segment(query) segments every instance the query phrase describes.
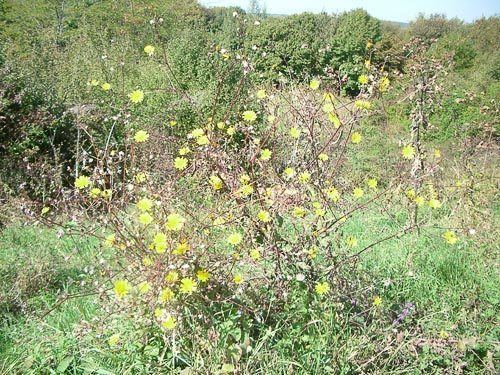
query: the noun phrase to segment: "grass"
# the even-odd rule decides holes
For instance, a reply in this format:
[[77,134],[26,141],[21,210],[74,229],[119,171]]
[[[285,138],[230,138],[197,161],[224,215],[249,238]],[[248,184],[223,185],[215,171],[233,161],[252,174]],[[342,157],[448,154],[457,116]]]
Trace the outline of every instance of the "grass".
[[[405,373],[438,373],[451,369],[479,374],[491,370],[500,331],[496,328],[499,297],[497,272],[491,265],[493,238],[485,236],[476,242],[461,241],[458,246],[449,246],[426,235],[425,228],[420,236],[409,235],[384,242],[363,255],[357,266],[356,275],[367,275],[353,281],[363,288],[361,306],[370,306],[373,296],[380,295],[383,302],[380,308],[361,311],[354,305],[325,301],[308,303],[302,291],[290,297],[291,303],[265,327],[244,320],[233,310],[215,312],[213,330],[219,337],[216,345],[211,344],[203,334],[192,338],[178,358],[164,357],[163,361],[214,373],[224,367],[224,357],[240,364],[242,373],[289,373],[292,369],[298,373],[356,373],[360,372],[399,373],[396,369],[405,367]],[[145,373],[157,371],[159,352],[154,343],[140,344],[141,338],[128,333],[127,322],[113,322],[127,338],[120,350],[110,350],[106,343],[107,332],[96,329],[92,324],[99,321],[104,309],[93,296],[71,299],[45,315],[61,294],[85,291],[86,272],[93,266],[97,248],[94,242],[85,238],[73,240],[66,236],[59,238],[53,230],[29,226],[14,226],[4,230],[0,237],[0,277],[5,281],[0,288],[2,327],[0,337],[0,373]],[[348,235],[363,235],[367,240],[391,233],[399,227],[380,215],[373,213],[354,218],[346,229]],[[408,302],[415,306],[401,324],[392,323]]]

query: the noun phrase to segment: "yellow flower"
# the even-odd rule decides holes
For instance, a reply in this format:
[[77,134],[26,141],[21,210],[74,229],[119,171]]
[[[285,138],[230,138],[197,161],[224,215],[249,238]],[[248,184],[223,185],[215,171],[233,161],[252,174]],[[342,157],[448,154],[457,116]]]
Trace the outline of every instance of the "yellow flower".
[[266,161],[270,159],[272,154],[272,152],[268,149],[263,149],[262,151],[261,149],[260,158],[261,160]]
[[329,292],[330,288],[329,284],[325,281],[326,282],[318,282],[315,286],[315,292],[319,295],[321,296]]
[[252,122],[256,120],[257,116],[255,112],[250,110],[246,111],[244,111],[242,117],[243,115],[243,119],[248,122]]
[[92,79],[90,82],[90,86],[93,86],[94,87],[98,85],[99,83],[99,81],[95,79]]
[[209,181],[214,190],[220,190],[223,186],[223,182],[219,177],[215,175],[211,175],[209,179]]
[[365,60],[364,65],[366,69],[369,69],[371,65],[371,61],[369,60]]
[[388,88],[390,84],[390,80],[386,77],[382,77],[379,82],[379,88],[380,92],[385,92]]
[[157,253],[161,254],[165,252],[167,248],[168,244],[167,243],[167,237],[164,233],[160,232],[156,233],[153,239],[153,241],[154,247]]
[[358,82],[362,85],[364,85],[368,83],[368,78],[367,76],[363,74],[358,77]]
[[198,145],[202,146],[210,143],[209,138],[205,135],[201,135],[203,136],[198,137],[196,141]]
[[289,135],[293,138],[298,139],[300,136],[301,132],[300,128],[294,127],[292,127],[289,131]]
[[428,204],[432,209],[436,209],[441,208],[442,204],[441,203],[438,199],[434,198],[433,198],[429,200]]
[[119,279],[114,282],[114,290],[116,297],[120,299],[128,294],[130,290],[130,285],[128,281],[127,280]]
[[289,179],[295,176],[296,173],[294,169],[290,167],[286,167],[288,168],[285,168],[284,173],[286,177],[287,178]]
[[135,142],[140,143],[147,141],[149,137],[149,135],[146,131],[142,130],[140,130],[135,133],[134,138]]
[[101,86],[102,90],[107,91],[111,89],[111,84],[107,83],[103,83]]
[[187,159],[183,157],[176,157],[174,160],[174,167],[179,170],[183,170],[187,167],[188,163],[188,159]]
[[192,151],[188,148],[190,147],[184,147],[180,149],[179,150],[179,155],[184,156],[190,153]]
[[100,189],[98,188],[92,188],[89,193],[90,197],[94,199],[98,198],[101,194],[102,193]]
[[250,252],[250,257],[255,261],[259,260],[261,256],[259,250],[257,249],[252,249]]
[[271,221],[271,217],[269,212],[264,210],[260,210],[258,214],[257,213],[257,218],[261,221],[265,223],[266,223]]
[[41,215],[47,214],[50,210],[50,208],[46,206],[44,207],[43,207],[41,211]]
[[267,117],[267,121],[271,124],[275,122],[276,118],[274,115],[268,115]]
[[312,90],[317,90],[319,88],[320,84],[320,82],[316,79],[314,79],[310,81],[309,86]]
[[415,148],[411,145],[407,145],[403,147],[401,151],[403,158],[410,160],[414,158],[415,156]]
[[104,245],[107,247],[112,247],[114,244],[116,240],[116,238],[115,234],[110,234],[105,237]]
[[141,211],[150,211],[153,205],[153,201],[147,198],[143,198],[136,203],[137,208]]
[[382,298],[379,296],[375,296],[373,300],[373,306],[378,307],[382,305]]
[[434,149],[434,157],[437,158],[441,158],[442,154],[441,156],[441,151],[438,149]]
[[294,207],[292,212],[295,217],[302,218],[306,215],[307,212],[303,207],[297,206],[295,207]]
[[306,255],[307,254],[309,259],[315,259],[317,256],[318,251],[317,247],[314,246],[310,248],[306,251]]
[[155,47],[151,45],[147,45],[144,47],[144,51],[148,56],[152,56],[153,55],[155,51]]
[[454,245],[458,240],[458,239],[455,233],[451,231],[446,231],[442,236],[445,241],[449,244]]
[[165,277],[165,281],[168,283],[173,284],[177,282],[179,278],[179,274],[177,271],[173,270],[170,270]]
[[77,189],[82,189],[86,188],[90,185],[91,181],[89,177],[84,175],[82,175],[77,178],[76,179],[74,184]]
[[364,190],[361,188],[358,187],[353,190],[353,196],[357,199],[361,198],[364,194]]
[[177,125],[177,121],[173,120],[171,120],[170,119],[169,124],[171,127],[175,127]]
[[421,196],[416,196],[414,199],[415,204],[420,207],[421,205],[422,207],[425,203],[425,199]]
[[145,225],[149,225],[153,220],[153,218],[149,213],[145,212],[141,214],[138,219],[141,224]]
[[142,183],[146,181],[146,174],[142,172],[140,172],[134,176],[134,179],[136,183]]
[[179,288],[179,291],[184,294],[190,294],[196,291],[197,289],[197,285],[196,281],[191,278],[185,278],[181,279],[181,284]]
[[184,255],[189,249],[189,245],[187,242],[183,241],[184,242],[180,242],[177,246],[172,252],[173,255]]
[[242,275],[240,274],[235,274],[233,277],[233,282],[236,284],[242,284],[244,281],[244,279]]
[[234,232],[227,237],[227,241],[230,245],[235,246],[239,245],[242,241],[243,237],[242,236],[239,232]]
[[242,174],[239,178],[240,183],[243,184],[247,184],[249,183],[251,178],[250,177],[248,174],[244,173],[245,174]]
[[318,159],[323,162],[327,161],[329,159],[328,155],[324,153],[320,153],[318,156]]
[[361,109],[370,110],[372,106],[371,103],[371,102],[364,100],[356,100],[354,104],[356,108]]
[[166,229],[168,230],[177,231],[181,230],[186,220],[186,219],[179,214],[175,213],[174,213],[167,215],[167,221],[165,225]]
[[327,192],[325,192],[328,198],[335,203],[340,199],[340,195],[339,191],[335,188],[334,187],[330,187],[330,188],[325,191]]
[[146,294],[150,291],[151,287],[151,286],[148,281],[144,281],[139,284],[138,283],[137,290],[142,294]]
[[153,264],[153,260],[149,257],[148,258],[147,256],[143,258],[142,263],[144,266],[148,267],[152,265]]
[[408,199],[412,200],[416,197],[416,193],[414,189],[412,188],[410,189],[409,189],[405,192],[405,196],[406,195]]
[[328,113],[333,113],[333,112],[335,108],[332,102],[326,102],[323,106],[322,108],[323,112]]
[[266,96],[266,91],[265,89],[261,89],[257,91],[256,95],[258,99],[264,99]]
[[141,90],[135,90],[128,95],[132,103],[136,104],[142,102],[144,98],[144,92]]
[[375,178],[371,178],[367,180],[367,183],[366,181],[368,187],[375,190],[376,188],[377,190],[378,182]]
[[204,270],[198,270],[196,274],[197,279],[201,282],[205,283],[206,282],[210,279],[210,275],[208,271],[203,269]]
[[160,291],[158,299],[159,303],[163,304],[167,302],[172,300],[174,297],[175,296],[173,291],[169,287],[165,288]]
[[188,134],[188,138],[198,138],[204,135],[205,133],[204,129],[200,128],[197,128],[193,130]]
[[117,345],[119,343],[120,339],[120,335],[118,334],[112,334],[108,339],[108,345],[112,347]]
[[225,123],[221,121],[222,122],[218,122],[217,124],[217,128],[221,130],[223,130],[224,129],[226,125]]
[[228,128],[226,132],[228,134],[226,135],[233,136],[236,132],[236,130],[234,126],[232,126]]
[[309,182],[310,182],[311,176],[311,174],[309,172],[305,171],[299,175],[299,180],[300,182],[305,184]]
[[163,321],[162,320],[161,325],[164,329],[169,330],[174,330],[177,324],[176,321],[174,317],[170,315],[167,315]]
[[356,247],[358,245],[358,241],[355,237],[351,236],[349,236],[346,241],[347,245],[350,247]]
[[353,134],[352,132],[351,139],[352,143],[356,144],[360,143],[362,139],[362,135],[358,132],[354,132]]
[[254,192],[254,187],[253,189],[252,185],[246,184],[244,184],[240,187],[239,192],[243,197],[246,197],[250,195]]
[[338,129],[341,125],[341,123],[338,117],[332,112],[331,111],[328,115],[328,117],[329,121],[333,124],[336,129]]

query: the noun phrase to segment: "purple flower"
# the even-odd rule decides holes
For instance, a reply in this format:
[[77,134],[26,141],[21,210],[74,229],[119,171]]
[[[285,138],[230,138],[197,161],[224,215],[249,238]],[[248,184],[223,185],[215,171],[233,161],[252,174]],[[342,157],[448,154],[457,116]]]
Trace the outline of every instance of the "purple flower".
[[401,324],[405,318],[413,312],[414,308],[414,304],[410,302],[406,303],[402,311],[401,312],[393,322],[394,325]]

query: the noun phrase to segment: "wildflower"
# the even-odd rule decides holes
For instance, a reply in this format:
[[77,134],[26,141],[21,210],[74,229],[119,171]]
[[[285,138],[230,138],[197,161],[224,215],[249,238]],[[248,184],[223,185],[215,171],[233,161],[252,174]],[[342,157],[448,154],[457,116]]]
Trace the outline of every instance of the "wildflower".
[[246,197],[250,195],[254,192],[254,188],[249,184],[244,184],[240,187],[239,192],[243,197]]
[[367,183],[368,187],[375,190],[376,189],[377,189],[378,182],[375,178],[372,178],[368,179],[366,183]]
[[179,150],[179,155],[184,156],[190,153],[192,151],[188,148],[190,147],[184,147],[180,149]]
[[204,135],[205,130],[201,128],[197,128],[192,131],[188,135],[189,138],[198,138]]
[[89,177],[84,175],[82,175],[77,178],[76,179],[74,184],[77,189],[82,189],[86,188],[90,185],[91,181]]
[[260,251],[257,249],[252,249],[250,252],[250,257],[255,261],[259,260],[261,256]]
[[382,302],[382,298],[379,296],[375,296],[373,300],[373,306],[377,307],[381,306]]
[[275,122],[276,118],[274,115],[268,115],[267,117],[267,121],[271,124]]
[[158,299],[159,303],[163,304],[167,302],[172,300],[174,297],[175,296],[173,290],[168,287],[166,288],[165,288],[160,291]]
[[227,237],[227,241],[230,245],[235,246],[239,245],[242,241],[243,237],[242,236],[239,232],[234,232]]
[[92,79],[90,82],[90,86],[93,86],[94,87],[98,85],[99,83],[99,81],[95,79]]
[[177,325],[176,321],[174,317],[170,315],[167,315],[165,319],[161,322],[161,325],[164,329],[171,330],[175,329],[176,325]]
[[177,125],[177,121],[173,120],[171,120],[170,119],[169,124],[171,127],[175,127]]
[[297,206],[295,207],[294,207],[292,212],[295,217],[302,218],[306,215],[307,212],[303,207]]
[[210,279],[210,275],[208,271],[203,269],[204,270],[198,270],[196,274],[197,279],[201,282],[205,283],[206,282]]
[[236,132],[236,128],[233,126],[232,126],[228,128],[226,132],[228,134],[226,135],[233,136]]
[[179,170],[183,170],[187,167],[188,163],[188,159],[187,159],[183,157],[176,157],[174,160],[174,167]]
[[271,217],[269,212],[264,210],[260,210],[258,214],[257,213],[257,218],[261,221],[265,223],[266,223],[271,221]]
[[210,143],[209,138],[205,135],[204,135],[197,138],[196,143],[201,146],[206,145]]
[[46,206],[44,207],[43,207],[41,211],[41,215],[43,215],[47,214],[50,210],[50,208]]
[[209,179],[209,181],[214,190],[220,190],[223,186],[223,182],[219,177],[215,175],[211,175]]
[[448,244],[453,245],[458,241],[458,239],[456,235],[453,231],[446,231],[442,236],[443,238]]
[[434,149],[434,157],[437,158],[441,158],[442,154],[441,156],[441,151],[438,149]]
[[105,91],[109,91],[111,88],[111,84],[110,84],[106,82],[107,83],[103,83],[101,86],[102,90]]
[[150,211],[153,205],[153,203],[150,199],[146,198],[143,198],[136,203],[137,208],[141,211]]
[[172,252],[173,255],[184,255],[189,249],[189,245],[187,242],[183,241],[184,242],[180,242],[177,246]]
[[353,190],[353,196],[357,199],[361,198],[364,194],[364,190],[361,188],[358,187]]
[[97,188],[92,188],[89,193],[90,197],[94,199],[97,199],[101,194],[101,189]]
[[293,177],[296,173],[294,169],[290,167],[286,167],[288,168],[285,168],[284,173],[286,177],[287,178],[289,179]]
[[416,193],[414,189],[409,189],[405,192],[405,196],[406,195],[408,199],[412,200],[416,197]]
[[226,125],[225,123],[221,121],[222,122],[218,122],[216,126],[217,126],[218,129],[222,130],[224,129]]
[[317,256],[318,251],[317,247],[314,246],[310,248],[306,251],[306,255],[307,254],[309,259],[315,259]]
[[436,209],[441,208],[442,204],[441,203],[438,199],[434,198],[433,198],[429,200],[428,204],[432,209]]
[[314,79],[310,81],[309,86],[312,90],[317,90],[319,88],[320,84],[320,82],[316,79]]
[[104,245],[107,247],[112,247],[114,244],[116,240],[116,238],[115,234],[110,234],[105,237]]
[[325,193],[326,193],[327,197],[335,203],[340,199],[340,195],[339,191],[335,188],[333,187],[331,187],[327,189]]
[[266,96],[266,91],[265,89],[261,89],[257,91],[256,95],[258,99],[264,99]]
[[351,136],[351,139],[352,143],[356,144],[360,143],[362,139],[362,135],[358,132],[354,132]]
[[410,160],[414,158],[415,156],[415,148],[411,145],[407,145],[403,147],[401,151],[403,158]]
[[148,267],[152,265],[153,264],[153,260],[149,257],[147,256],[143,258],[142,263],[144,266]]
[[164,233],[160,232],[156,233],[153,239],[153,241],[154,247],[157,253],[161,254],[165,252],[168,245],[167,242],[167,237]]
[[300,128],[296,127],[292,127],[289,131],[289,135],[293,138],[298,139],[300,136],[301,132]]
[[263,149],[262,151],[261,149],[260,158],[261,160],[266,161],[270,159],[272,154],[272,152],[268,149]]
[[142,130],[140,130],[135,133],[134,138],[135,142],[140,143],[142,143],[148,140],[149,136],[149,135],[146,131]]
[[239,178],[240,183],[243,184],[248,184],[250,181],[250,176],[248,174],[244,173],[245,174],[242,174]]
[[118,334],[112,334],[108,339],[108,345],[112,347],[117,345],[119,343],[120,339],[120,335]]
[[142,102],[144,98],[144,92],[141,90],[135,90],[128,95],[132,103],[136,104]]
[[333,94],[329,92],[327,92],[323,94],[323,97],[325,101],[328,101],[333,103],[334,99],[335,98]]
[[362,85],[364,85],[368,83],[368,78],[367,76],[363,74],[358,77],[358,82]]
[[364,65],[366,69],[369,69],[371,65],[371,61],[369,60],[365,60]]
[[326,102],[323,106],[322,108],[323,112],[328,113],[332,113],[334,110],[335,109],[333,103],[331,102]]
[[332,112],[331,111],[328,115],[328,117],[329,121],[333,124],[336,129],[338,129],[341,125],[341,123],[338,117]]
[[233,282],[236,284],[242,284],[244,281],[244,279],[242,275],[240,274],[235,274],[233,277]]
[[315,292],[319,295],[321,296],[329,292],[330,288],[329,284],[325,281],[326,282],[318,282],[315,286]]
[[425,199],[421,196],[416,196],[414,199],[415,204],[420,207],[424,205],[425,203]]
[[447,333],[445,330],[441,330],[439,333],[439,336],[443,339],[448,339],[449,337],[448,331]]
[[349,236],[346,241],[347,245],[350,247],[356,247],[358,245],[358,241],[355,237],[351,236]]
[[114,290],[116,297],[120,299],[128,294],[130,290],[130,285],[128,281],[127,280],[119,279],[114,282]]
[[252,122],[256,120],[257,116],[255,112],[250,110],[246,111],[244,111],[242,117],[243,115],[243,119],[248,122]]
[[385,92],[388,88],[390,84],[390,80],[386,77],[382,77],[379,82],[379,88],[380,92]]
[[141,224],[145,225],[145,226],[150,224],[153,220],[153,218],[149,213],[145,212],[141,214],[138,219]]
[[146,174],[142,172],[140,172],[134,176],[134,179],[136,183],[142,183],[146,181]]
[[166,229],[168,230],[177,231],[181,230],[186,220],[186,219],[179,214],[175,213],[174,213],[167,215],[167,221],[165,225]]
[[138,284],[137,288],[139,292],[139,293],[143,294],[147,294],[150,290],[151,289],[151,285],[146,281],[144,281],[139,284]]
[[153,55],[155,51],[155,47],[151,45],[147,45],[144,47],[144,51],[148,56],[152,56]]
[[182,279],[181,280],[181,284],[179,288],[179,291],[184,294],[191,294],[197,290],[197,285],[196,281],[191,278],[184,278]]
[[328,155],[324,153],[320,153],[318,156],[318,159],[323,162],[327,161],[329,159]]
[[179,274],[177,271],[173,270],[170,270],[165,277],[165,281],[168,283],[173,284],[177,282],[179,278]]
[[354,104],[356,108],[361,109],[368,110],[372,109],[370,108],[372,107],[371,102],[364,100],[356,100]]
[[309,172],[305,171],[299,175],[299,180],[300,182],[305,184],[309,182],[310,182],[311,176],[311,174]]

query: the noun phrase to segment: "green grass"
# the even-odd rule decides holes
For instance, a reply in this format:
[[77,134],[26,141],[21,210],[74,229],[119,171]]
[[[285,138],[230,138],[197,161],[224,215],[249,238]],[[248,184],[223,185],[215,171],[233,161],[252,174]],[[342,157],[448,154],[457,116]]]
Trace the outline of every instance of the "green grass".
[[[177,359],[167,355],[162,364],[158,364],[159,352],[153,341],[142,345],[129,323],[118,320],[112,323],[125,337],[121,349],[110,350],[105,343],[109,332],[89,329],[101,317],[102,308],[93,296],[71,299],[45,315],[61,294],[88,290],[79,283],[86,278],[84,270],[94,264],[97,247],[93,241],[83,238],[75,241],[65,236],[59,239],[54,231],[28,226],[7,228],[0,236],[0,275],[5,281],[1,287],[0,373],[146,373],[168,368],[176,360],[178,366],[188,366],[216,373],[230,357],[238,363],[243,373],[287,373],[291,368],[300,373],[346,373],[368,372],[401,373],[394,369],[405,367],[405,373],[437,373],[453,368],[461,360],[471,373],[482,373],[489,368],[500,335],[496,327],[499,297],[497,272],[491,265],[491,238],[484,238],[475,243],[462,241],[456,246],[450,246],[423,231],[420,236],[409,235],[382,243],[364,254],[357,266],[356,274],[361,278],[352,281],[365,289],[358,295],[360,307],[370,306],[374,295],[381,295],[383,302],[381,309],[370,308],[368,313],[346,303],[337,303],[316,300],[310,301],[300,289],[290,299],[290,304],[266,326],[244,320],[231,309],[214,313],[214,328],[221,337],[216,346],[211,345],[201,333],[191,338]],[[346,229],[346,235],[362,235],[367,241],[387,235],[398,229],[397,223],[374,213],[353,218]],[[401,325],[394,326],[393,321],[408,301],[416,307]]]

